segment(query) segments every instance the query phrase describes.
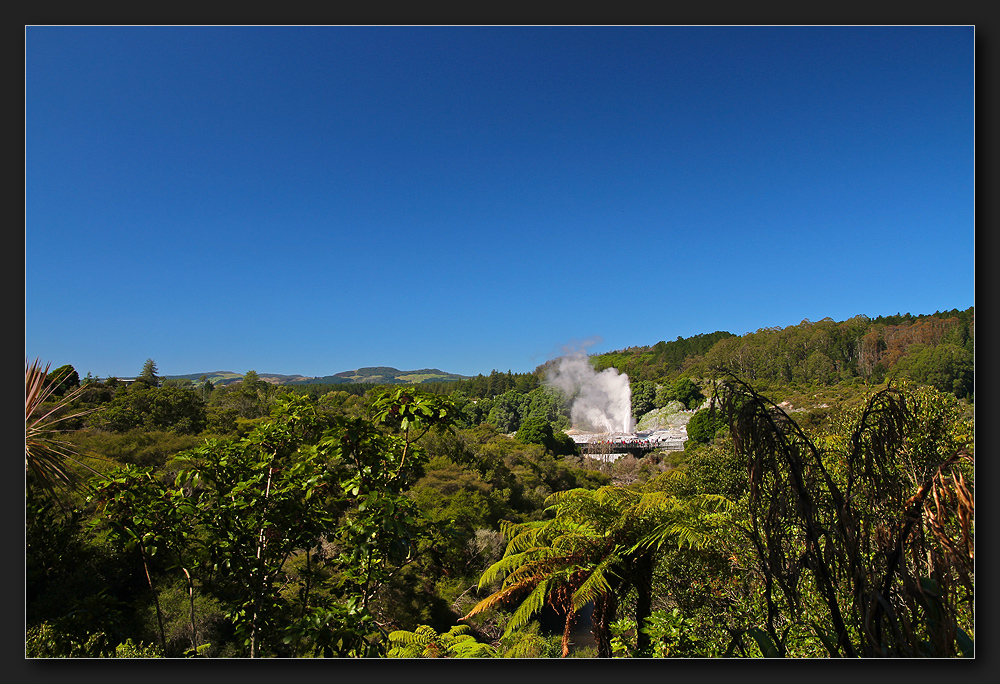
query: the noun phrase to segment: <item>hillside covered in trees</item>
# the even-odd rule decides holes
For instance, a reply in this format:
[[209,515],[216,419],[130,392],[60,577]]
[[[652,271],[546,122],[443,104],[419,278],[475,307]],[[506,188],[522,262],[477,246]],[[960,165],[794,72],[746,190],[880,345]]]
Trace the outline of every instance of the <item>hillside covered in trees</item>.
[[704,376],[714,367],[725,366],[748,380],[772,384],[792,384],[811,383],[827,385],[857,377],[869,383],[879,383],[890,377],[904,376],[963,397],[973,393],[975,324],[974,307],[963,311],[956,310],[919,316],[909,314],[871,318],[860,315],[839,323],[828,318],[815,322],[804,320],[797,326],[766,328],[741,336],[719,332],[668,342],[662,341],[651,347],[637,347],[596,355],[593,362],[598,369],[614,367],[634,380],[672,379],[682,374]]
[[469,378],[379,382],[378,368],[344,382],[268,382],[249,370],[238,382],[214,384],[207,376],[163,379],[151,358],[132,382],[79,376],[70,363],[54,368],[26,361],[25,655],[36,657],[871,657],[949,657],[975,654],[974,532],[975,528],[974,309],[930,314],[825,320],[737,335],[720,332],[589,356],[593,374],[626,375],[635,420],[663,410],[686,413],[688,440],[682,451],[664,449],[612,461],[585,457],[568,434],[579,395],[552,382],[557,359],[528,373],[494,372]]

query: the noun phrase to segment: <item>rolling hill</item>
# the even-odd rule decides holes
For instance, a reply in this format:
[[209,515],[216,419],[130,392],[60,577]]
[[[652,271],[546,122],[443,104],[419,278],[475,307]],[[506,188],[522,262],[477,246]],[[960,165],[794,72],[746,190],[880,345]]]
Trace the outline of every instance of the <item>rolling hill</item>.
[[[366,367],[360,369],[345,371],[333,375],[318,377],[257,372],[261,380],[277,384],[418,384],[425,382],[440,382],[465,379],[468,377],[435,369],[401,370],[391,367]],[[197,383],[203,377],[217,386],[230,384],[242,380],[244,374],[230,371],[214,371],[179,375],[165,375],[163,379],[189,379]]]

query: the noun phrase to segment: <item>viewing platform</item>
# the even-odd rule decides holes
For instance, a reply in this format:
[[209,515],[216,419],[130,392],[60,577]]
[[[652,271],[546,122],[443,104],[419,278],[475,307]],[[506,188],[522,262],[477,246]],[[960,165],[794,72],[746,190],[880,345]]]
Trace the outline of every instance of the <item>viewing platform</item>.
[[579,447],[582,454],[588,456],[618,456],[630,454],[639,459],[653,451],[660,450],[681,451],[687,438],[686,428],[675,429],[645,433],[626,434],[567,432]]

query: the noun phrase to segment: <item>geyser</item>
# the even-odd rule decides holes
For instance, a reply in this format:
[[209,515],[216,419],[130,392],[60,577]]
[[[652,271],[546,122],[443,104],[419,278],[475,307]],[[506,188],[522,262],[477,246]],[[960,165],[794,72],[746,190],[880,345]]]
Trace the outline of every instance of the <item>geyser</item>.
[[558,358],[547,374],[546,383],[562,391],[571,403],[571,418],[573,427],[584,431],[614,433],[631,433],[635,427],[631,411],[631,392],[627,375],[618,373],[617,369],[609,368],[597,373],[584,352],[577,352]]

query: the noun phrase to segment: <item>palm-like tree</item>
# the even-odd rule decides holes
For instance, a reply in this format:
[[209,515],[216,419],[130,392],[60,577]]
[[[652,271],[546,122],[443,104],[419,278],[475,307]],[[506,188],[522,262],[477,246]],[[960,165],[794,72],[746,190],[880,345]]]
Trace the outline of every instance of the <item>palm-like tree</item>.
[[596,526],[557,515],[554,519],[517,524],[506,522],[502,524],[502,531],[509,540],[504,557],[485,571],[480,580],[479,587],[486,588],[502,577],[501,588],[481,601],[469,611],[463,620],[483,611],[500,606],[524,596],[506,625],[505,636],[524,626],[548,604],[564,612],[566,617],[562,643],[562,656],[568,655],[569,636],[576,613],[588,601],[583,599],[597,594],[603,596],[612,590],[606,570],[611,561],[606,541]]
[[[504,558],[486,569],[479,583],[481,589],[503,578],[500,589],[478,603],[465,618],[516,599],[528,592],[507,624],[507,633],[524,625],[548,603],[566,613],[562,647],[564,658],[568,653],[568,641],[575,615],[593,601],[593,629],[600,657],[611,657],[610,628],[622,599],[634,588],[636,592],[634,618],[639,627],[652,612],[652,579],[659,550],[667,543],[701,546],[710,538],[715,527],[709,508],[722,497],[697,497],[681,500],[661,491],[642,492],[610,485],[597,490],[575,489],[553,494],[545,501],[554,518],[547,520],[518,524],[506,523],[502,529],[509,542]],[[640,653],[648,647],[648,636],[640,629],[636,640]]]
[[96,473],[93,469],[78,460],[76,452],[71,444],[58,438],[64,432],[63,425],[66,421],[91,413],[93,409],[64,413],[70,404],[79,397],[84,387],[78,387],[62,396],[49,406],[42,408],[51,397],[58,384],[47,380],[50,364],[43,367],[38,359],[30,363],[26,360],[25,383],[25,455],[26,477],[53,495],[57,488],[72,489],[78,484],[78,478],[70,466],[76,465]]

